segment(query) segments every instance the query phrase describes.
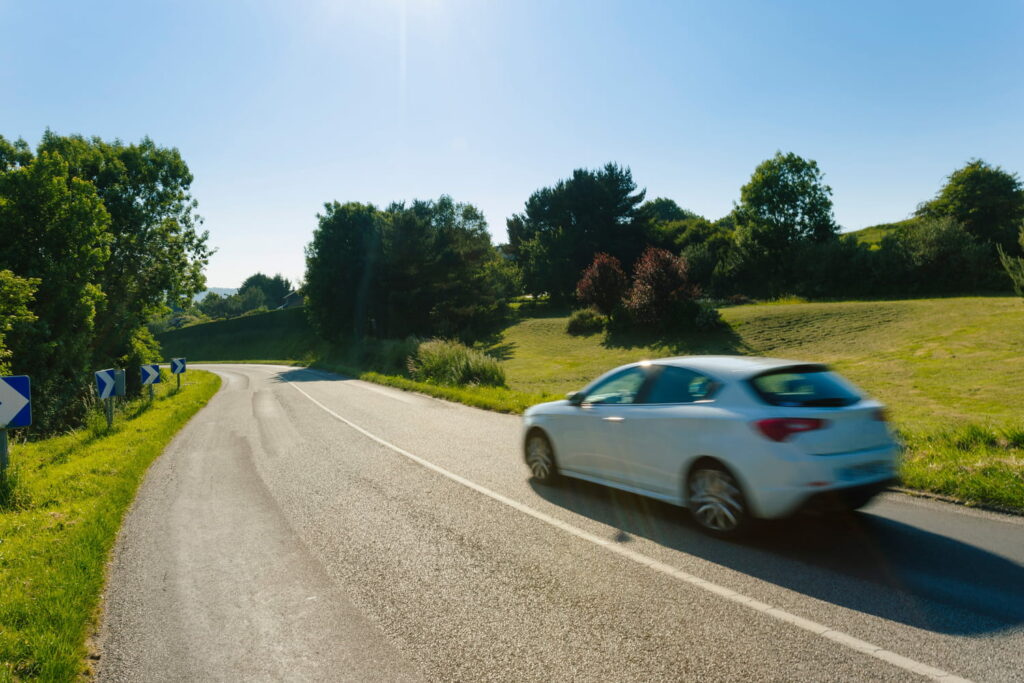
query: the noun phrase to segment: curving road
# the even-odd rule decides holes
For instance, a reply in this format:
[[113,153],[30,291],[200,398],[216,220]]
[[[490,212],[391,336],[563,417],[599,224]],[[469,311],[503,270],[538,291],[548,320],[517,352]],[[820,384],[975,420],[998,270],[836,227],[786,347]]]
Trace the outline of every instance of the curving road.
[[211,365],[224,387],[186,427],[151,469],[122,528],[110,569],[100,641],[99,679],[107,681],[218,680],[928,680],[1024,680],[1024,520],[890,494],[851,519],[838,522],[807,519],[769,525],[743,544],[712,540],[699,533],[682,510],[581,482],[546,488],[531,482],[519,455],[519,420],[312,370],[256,365]]

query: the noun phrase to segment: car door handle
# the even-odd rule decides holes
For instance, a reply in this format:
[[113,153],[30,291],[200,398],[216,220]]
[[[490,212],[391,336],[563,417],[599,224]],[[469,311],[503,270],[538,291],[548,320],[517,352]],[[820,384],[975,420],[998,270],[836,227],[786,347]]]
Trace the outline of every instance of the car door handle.
[[601,418],[604,421],[619,423],[624,421],[624,418],[619,416],[610,416]]

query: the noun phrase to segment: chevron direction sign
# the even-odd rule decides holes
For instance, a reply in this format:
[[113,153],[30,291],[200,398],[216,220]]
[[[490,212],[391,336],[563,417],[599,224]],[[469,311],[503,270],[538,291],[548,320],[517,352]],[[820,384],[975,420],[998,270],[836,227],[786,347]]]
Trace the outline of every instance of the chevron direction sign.
[[100,399],[106,399],[115,395],[116,384],[115,373],[115,369],[107,369],[95,372],[95,377],[97,390],[97,394]]
[[125,395],[125,381],[124,370],[114,369],[107,369],[95,372],[97,394],[100,399],[106,399],[112,397]]
[[141,383],[143,386],[150,385],[161,382],[160,370],[158,364],[149,364],[140,366],[141,378]]
[[0,378],[0,429],[30,426],[31,422],[30,380],[28,376],[9,376]]
[[186,358],[172,358],[170,364],[172,374],[183,374],[186,370]]

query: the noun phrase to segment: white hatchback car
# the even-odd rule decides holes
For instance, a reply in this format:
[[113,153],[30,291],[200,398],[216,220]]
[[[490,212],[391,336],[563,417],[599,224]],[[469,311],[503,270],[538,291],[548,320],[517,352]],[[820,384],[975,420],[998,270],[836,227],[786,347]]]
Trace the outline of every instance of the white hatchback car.
[[669,358],[625,365],[607,373],[567,399],[533,406],[526,411],[524,421],[524,459],[536,480],[546,483],[562,475],[602,484],[687,507],[702,529],[723,537],[740,533],[752,518],[781,518],[807,507],[855,509],[867,503],[874,495],[896,481],[900,449],[888,427],[882,405],[870,399],[824,365],[752,357],[710,356]]

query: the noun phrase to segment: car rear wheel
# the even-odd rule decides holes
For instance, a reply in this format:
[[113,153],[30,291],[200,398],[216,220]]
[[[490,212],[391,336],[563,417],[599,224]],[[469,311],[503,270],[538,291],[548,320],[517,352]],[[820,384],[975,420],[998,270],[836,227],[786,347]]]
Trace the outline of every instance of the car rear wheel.
[[748,527],[749,519],[746,503],[738,482],[724,466],[712,461],[706,461],[699,464],[692,470],[688,479],[688,505],[693,518],[704,531],[717,537],[734,537],[743,533]]
[[534,478],[541,483],[551,483],[557,478],[558,473],[553,450],[549,439],[540,431],[529,434],[526,443],[526,461]]

